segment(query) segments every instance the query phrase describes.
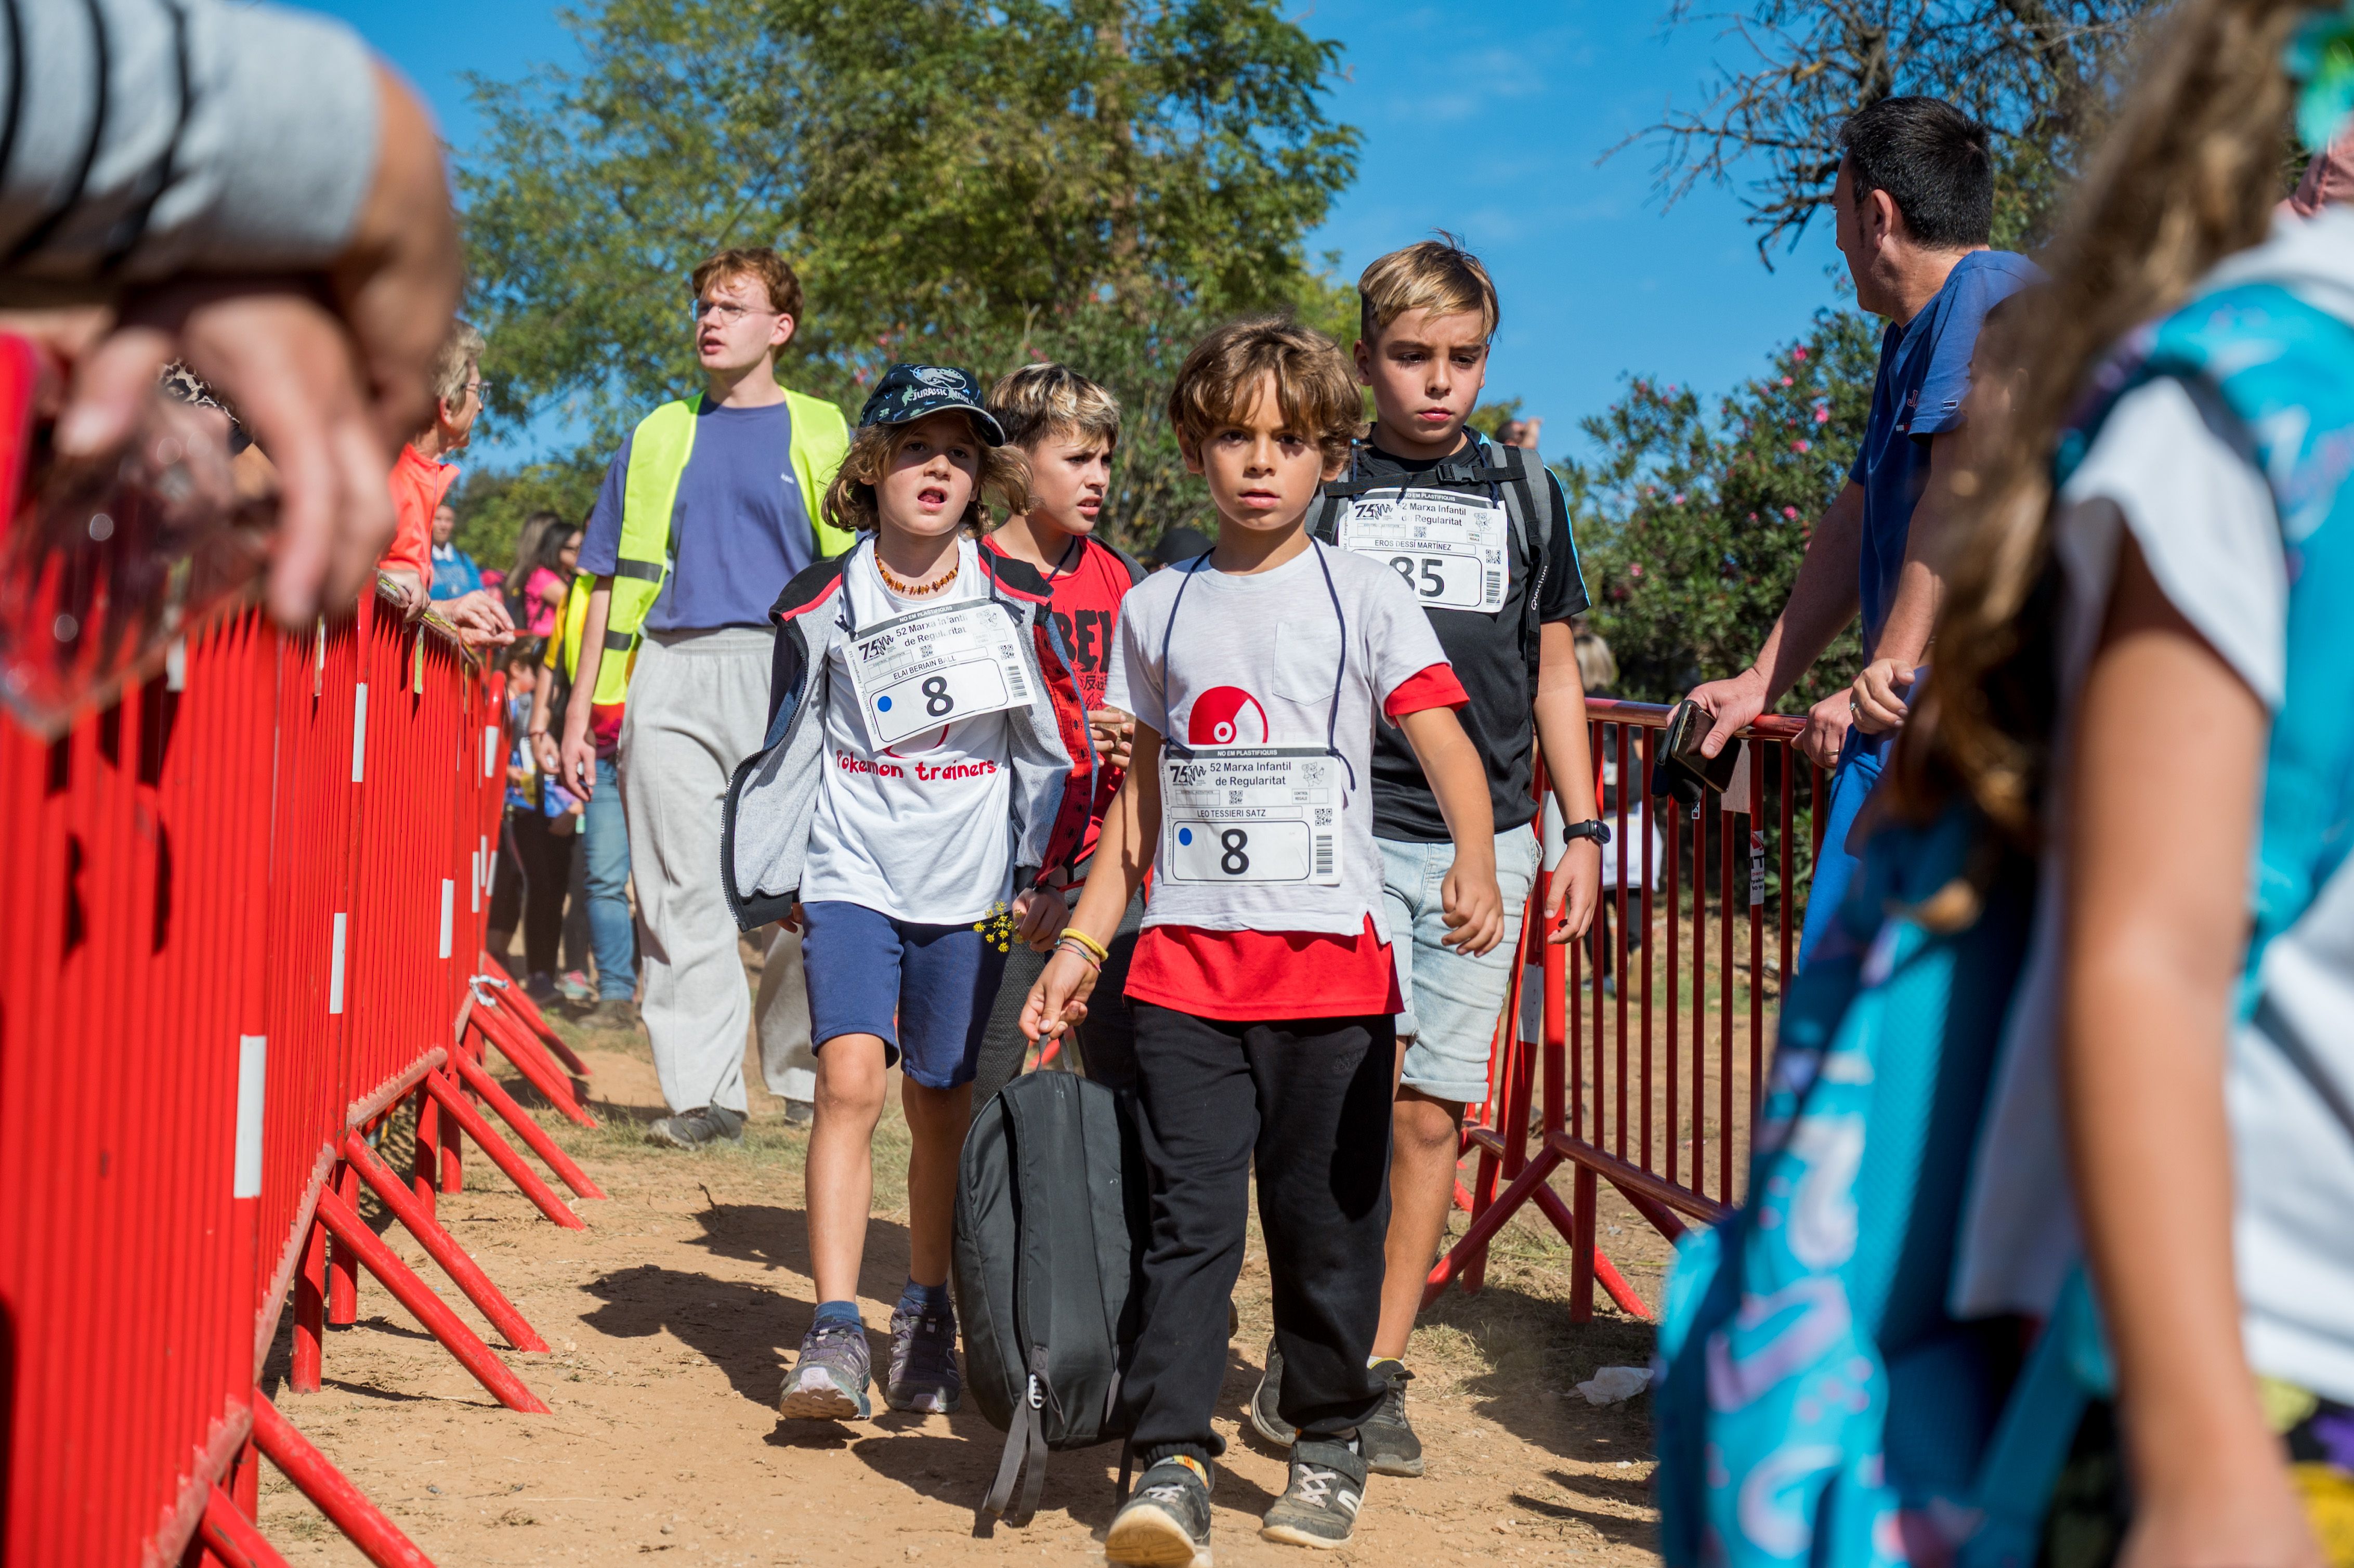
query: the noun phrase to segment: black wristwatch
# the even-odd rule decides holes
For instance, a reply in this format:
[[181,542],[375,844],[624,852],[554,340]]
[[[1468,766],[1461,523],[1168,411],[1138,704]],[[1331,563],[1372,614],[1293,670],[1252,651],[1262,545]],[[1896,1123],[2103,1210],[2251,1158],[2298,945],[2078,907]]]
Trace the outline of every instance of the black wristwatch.
[[1606,845],[1612,839],[1610,824],[1597,818],[1565,824],[1564,835],[1565,841],[1591,839],[1598,845]]

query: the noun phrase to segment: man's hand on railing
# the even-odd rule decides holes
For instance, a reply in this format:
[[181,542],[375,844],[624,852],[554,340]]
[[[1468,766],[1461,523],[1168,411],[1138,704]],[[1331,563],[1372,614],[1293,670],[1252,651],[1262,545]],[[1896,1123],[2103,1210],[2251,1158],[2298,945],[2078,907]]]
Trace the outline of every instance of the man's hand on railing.
[[1835,768],[1854,718],[1854,694],[1852,689],[1842,689],[1815,704],[1809,711],[1805,729],[1798,741],[1799,748],[1815,765],[1827,769]]
[[1850,687],[1852,718],[1857,726],[1868,735],[1877,735],[1901,729],[1909,715],[1909,705],[1897,688],[1911,690],[1919,672],[1909,662],[1892,659],[1876,659],[1867,665]]
[[1590,927],[1598,903],[1602,847],[1592,839],[1581,838],[1569,842],[1550,879],[1545,913],[1546,940],[1556,945],[1564,945],[1583,936]]
[[1687,695],[1714,720],[1701,747],[1702,756],[1714,758],[1740,730],[1755,720],[1767,707],[1769,694],[1765,677],[1754,666],[1729,679],[1705,683],[1692,689]]

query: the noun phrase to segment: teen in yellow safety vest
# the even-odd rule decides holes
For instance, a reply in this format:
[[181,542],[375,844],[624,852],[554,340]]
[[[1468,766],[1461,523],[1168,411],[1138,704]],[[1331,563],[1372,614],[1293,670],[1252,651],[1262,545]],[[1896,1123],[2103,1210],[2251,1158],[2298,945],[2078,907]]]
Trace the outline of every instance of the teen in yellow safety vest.
[[[666,579],[672,557],[672,525],[678,488],[694,449],[698,401],[690,397],[663,404],[644,418],[634,429],[625,484],[620,556],[610,581],[609,611],[601,644],[607,657],[600,660],[594,704],[601,705],[622,703],[644,622]],[[837,406],[822,399],[780,387],[790,420],[790,461],[811,518],[818,556],[838,556],[853,543],[853,535],[819,519],[813,498],[822,497],[849,445],[848,428]],[[576,679],[590,594],[587,573],[577,579],[565,609],[564,653],[567,679]]]

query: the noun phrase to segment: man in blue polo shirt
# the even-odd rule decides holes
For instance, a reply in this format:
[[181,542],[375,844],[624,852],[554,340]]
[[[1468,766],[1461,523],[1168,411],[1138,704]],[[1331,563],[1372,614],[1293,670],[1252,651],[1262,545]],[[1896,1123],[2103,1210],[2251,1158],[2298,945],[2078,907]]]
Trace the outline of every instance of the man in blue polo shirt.
[[1887,319],[1867,433],[1846,483],[1815,528],[1787,604],[1752,665],[1733,678],[1700,684],[1689,695],[1714,718],[1702,749],[1710,757],[1791,689],[1860,608],[1868,663],[1853,683],[1812,707],[1800,747],[1819,765],[1835,769],[1822,847],[1814,873],[1797,961],[1803,966],[1836,908],[1857,863],[1845,852],[1849,830],[1878,777],[1917,669],[1926,654],[1942,592],[1936,539],[1955,500],[1946,478],[1964,467],[1965,408],[1972,353],[1987,313],[2041,274],[2025,257],[1991,249],[1992,175],[1987,128],[1943,100],[1903,96],[1881,101],[1849,119],[1839,135],[1842,155],[1833,196],[1837,241],[1850,271],[1859,305]]

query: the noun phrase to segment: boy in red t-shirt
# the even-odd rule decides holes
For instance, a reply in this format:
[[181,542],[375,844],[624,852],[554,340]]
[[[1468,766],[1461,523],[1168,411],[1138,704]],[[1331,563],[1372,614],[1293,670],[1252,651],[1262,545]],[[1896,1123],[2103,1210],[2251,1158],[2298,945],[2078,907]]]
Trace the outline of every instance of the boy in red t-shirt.
[[[1066,896],[1075,903],[1086,880],[1104,813],[1117,792],[1127,761],[1134,721],[1105,704],[1120,600],[1146,572],[1132,557],[1095,537],[1120,429],[1121,410],[1114,394],[1061,364],[1039,363],[1021,367],[997,381],[988,402],[1012,446],[1023,453],[1029,474],[1029,504],[984,540],[982,549],[1025,562],[1048,581],[1055,638],[1071,669],[1087,714],[1097,766],[1090,819]],[[1074,1035],[1085,1075],[1119,1090],[1133,1085],[1133,1023],[1119,992],[1144,911],[1140,898],[1132,899],[1108,948],[1109,991]],[[972,1098],[975,1115],[1022,1069],[1029,1044],[1019,1022],[1023,1001],[1045,962],[1044,955],[1020,948],[1009,955],[1002,987],[983,1040]]]
[[1297,1430],[1287,1490],[1264,1517],[1265,1538],[1327,1548],[1351,1540],[1368,1471],[1356,1433],[1386,1392],[1368,1369],[1382,1283],[1396,987],[1371,813],[1371,739],[1377,718],[1403,730],[1456,834],[1443,901],[1458,945],[1475,953],[1494,947],[1503,927],[1483,766],[1452,711],[1466,700],[1411,589],[1385,565],[1317,544],[1302,526],[1320,482],[1338,472],[1360,415],[1358,391],[1331,340],[1293,323],[1264,318],[1224,326],[1199,344],[1178,374],[1169,409],[1188,468],[1206,479],[1220,523],[1214,549],[1139,584],[1124,599],[1106,701],[1135,717],[1131,765],[1101,829],[1095,874],[1023,1010],[1024,1030],[1043,1038],[1084,1017],[1110,937],[1150,866],[1154,880],[1125,990],[1135,1012],[1137,1128],[1151,1174],[1151,1236],[1142,1265],[1142,1325],[1121,1389],[1143,1475],[1110,1526],[1105,1551],[1115,1564],[1206,1563],[1214,1413],[1227,1359],[1226,1307],[1242,1262],[1254,1167],[1270,1270],[1284,1418]]

